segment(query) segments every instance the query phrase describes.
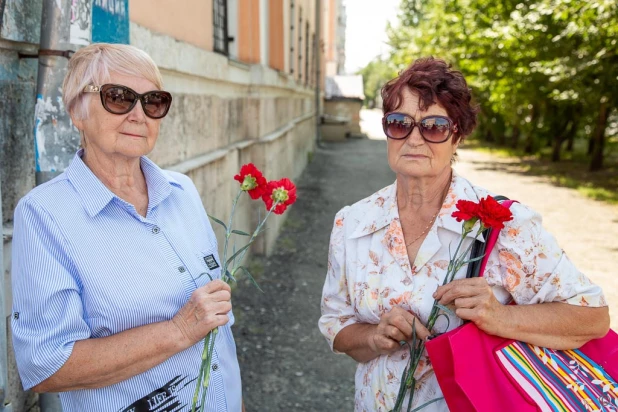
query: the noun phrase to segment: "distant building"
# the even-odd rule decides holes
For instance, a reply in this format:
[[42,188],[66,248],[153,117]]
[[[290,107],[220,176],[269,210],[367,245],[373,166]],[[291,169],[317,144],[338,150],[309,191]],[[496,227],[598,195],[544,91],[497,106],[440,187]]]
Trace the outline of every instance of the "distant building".
[[325,20],[324,18],[325,29],[324,33],[325,51],[324,55],[326,68],[325,75],[330,76],[341,75],[345,74],[345,44],[346,16],[345,7],[342,0],[322,0],[324,4]]
[[363,79],[361,75],[327,76],[325,90],[324,109],[321,132],[324,140],[342,140],[350,137],[361,136],[360,121],[360,112],[364,100],[363,83]]

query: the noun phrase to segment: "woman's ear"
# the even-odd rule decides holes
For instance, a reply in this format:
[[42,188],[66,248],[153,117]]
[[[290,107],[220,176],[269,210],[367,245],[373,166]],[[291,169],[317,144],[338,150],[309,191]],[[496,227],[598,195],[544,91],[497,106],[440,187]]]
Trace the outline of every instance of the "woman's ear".
[[69,113],[69,115],[74,126],[81,132],[83,129],[83,120],[81,116],[77,116],[75,112],[75,109],[72,109]]

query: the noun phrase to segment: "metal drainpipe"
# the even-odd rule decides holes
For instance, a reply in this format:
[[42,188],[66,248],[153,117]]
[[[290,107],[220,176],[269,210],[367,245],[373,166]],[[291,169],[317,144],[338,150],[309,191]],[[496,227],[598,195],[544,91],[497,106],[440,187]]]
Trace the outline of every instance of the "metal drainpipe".
[[44,0],[42,12],[35,118],[35,173],[37,185],[44,183],[61,173],[69,164],[79,145],[79,135],[72,125],[69,115],[64,109],[61,94],[61,89],[70,55],[81,46],[89,44],[91,38],[92,0]]
[[[0,412],[12,412],[12,407],[10,403],[5,405],[7,393],[8,381],[8,364],[7,341],[7,314],[5,308],[5,284],[3,255],[4,235],[0,245]],[[2,26],[5,4],[5,0],[0,0],[0,30]],[[3,221],[1,203],[2,195],[1,184],[0,187],[0,226]],[[0,176],[2,172],[2,165],[0,162]]]
[[315,54],[315,71],[316,75],[315,96],[316,130],[316,146],[321,148],[321,132],[320,128],[321,124],[320,101],[321,69],[320,61],[321,43],[322,36],[320,32],[321,28],[321,0],[316,0],[315,19],[316,29],[315,29],[317,40],[316,38],[314,56]]
[[[8,361],[7,350],[7,312],[5,312],[5,284],[3,254],[4,236],[0,246],[0,317],[1,315],[0,322],[0,412],[12,412],[12,405],[9,403],[5,405],[8,383],[7,365]],[[2,222],[2,209],[0,206],[0,225]],[[1,186],[0,188],[0,200],[2,197]],[[0,175],[2,169],[0,163]]]
[[[35,176],[37,185],[44,183],[61,173],[69,164],[79,144],[79,136],[72,124],[69,115],[64,108],[61,96],[61,89],[70,55],[80,47],[89,44],[91,40],[92,0],[44,0],[42,12],[35,118]],[[45,393],[39,395],[39,405],[41,412],[61,412],[62,409],[58,393]]]

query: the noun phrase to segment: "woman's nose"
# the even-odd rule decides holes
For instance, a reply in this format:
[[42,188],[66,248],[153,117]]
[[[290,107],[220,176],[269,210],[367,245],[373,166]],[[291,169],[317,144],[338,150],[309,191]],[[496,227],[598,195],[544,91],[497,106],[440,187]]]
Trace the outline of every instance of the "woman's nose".
[[129,121],[136,122],[140,123],[145,121],[146,116],[143,109],[141,101],[138,101],[133,108],[128,114],[127,118]]
[[406,143],[411,145],[416,146],[420,145],[424,143],[424,139],[420,133],[420,128],[418,125],[414,125],[412,130],[410,134],[407,138]]

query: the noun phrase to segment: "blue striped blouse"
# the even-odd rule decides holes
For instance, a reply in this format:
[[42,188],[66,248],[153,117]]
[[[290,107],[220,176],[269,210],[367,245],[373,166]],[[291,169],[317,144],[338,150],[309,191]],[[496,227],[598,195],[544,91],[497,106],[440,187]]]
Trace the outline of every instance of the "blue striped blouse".
[[[56,178],[32,190],[20,201],[15,211],[12,266],[13,310],[11,323],[16,360],[24,388],[29,389],[53,375],[69,359],[75,341],[108,336],[139,326],[171,319],[188,300],[193,291],[211,280],[207,276],[197,277],[205,272],[218,279],[221,271],[216,239],[196,187],[188,177],[179,173],[162,170],[146,157],[141,157],[141,167],[147,182],[149,202],[146,218],[139,215],[132,205],[119,198],[106,188],[82,161],[80,150],[65,172]],[[203,345],[199,343],[149,370],[132,378],[104,388],[71,391],[60,394],[64,412],[103,411],[185,411],[189,409],[194,391]],[[230,311],[230,322],[222,328],[217,336],[207,399],[202,411],[241,411],[241,380],[235,345],[231,329],[234,319]]]

